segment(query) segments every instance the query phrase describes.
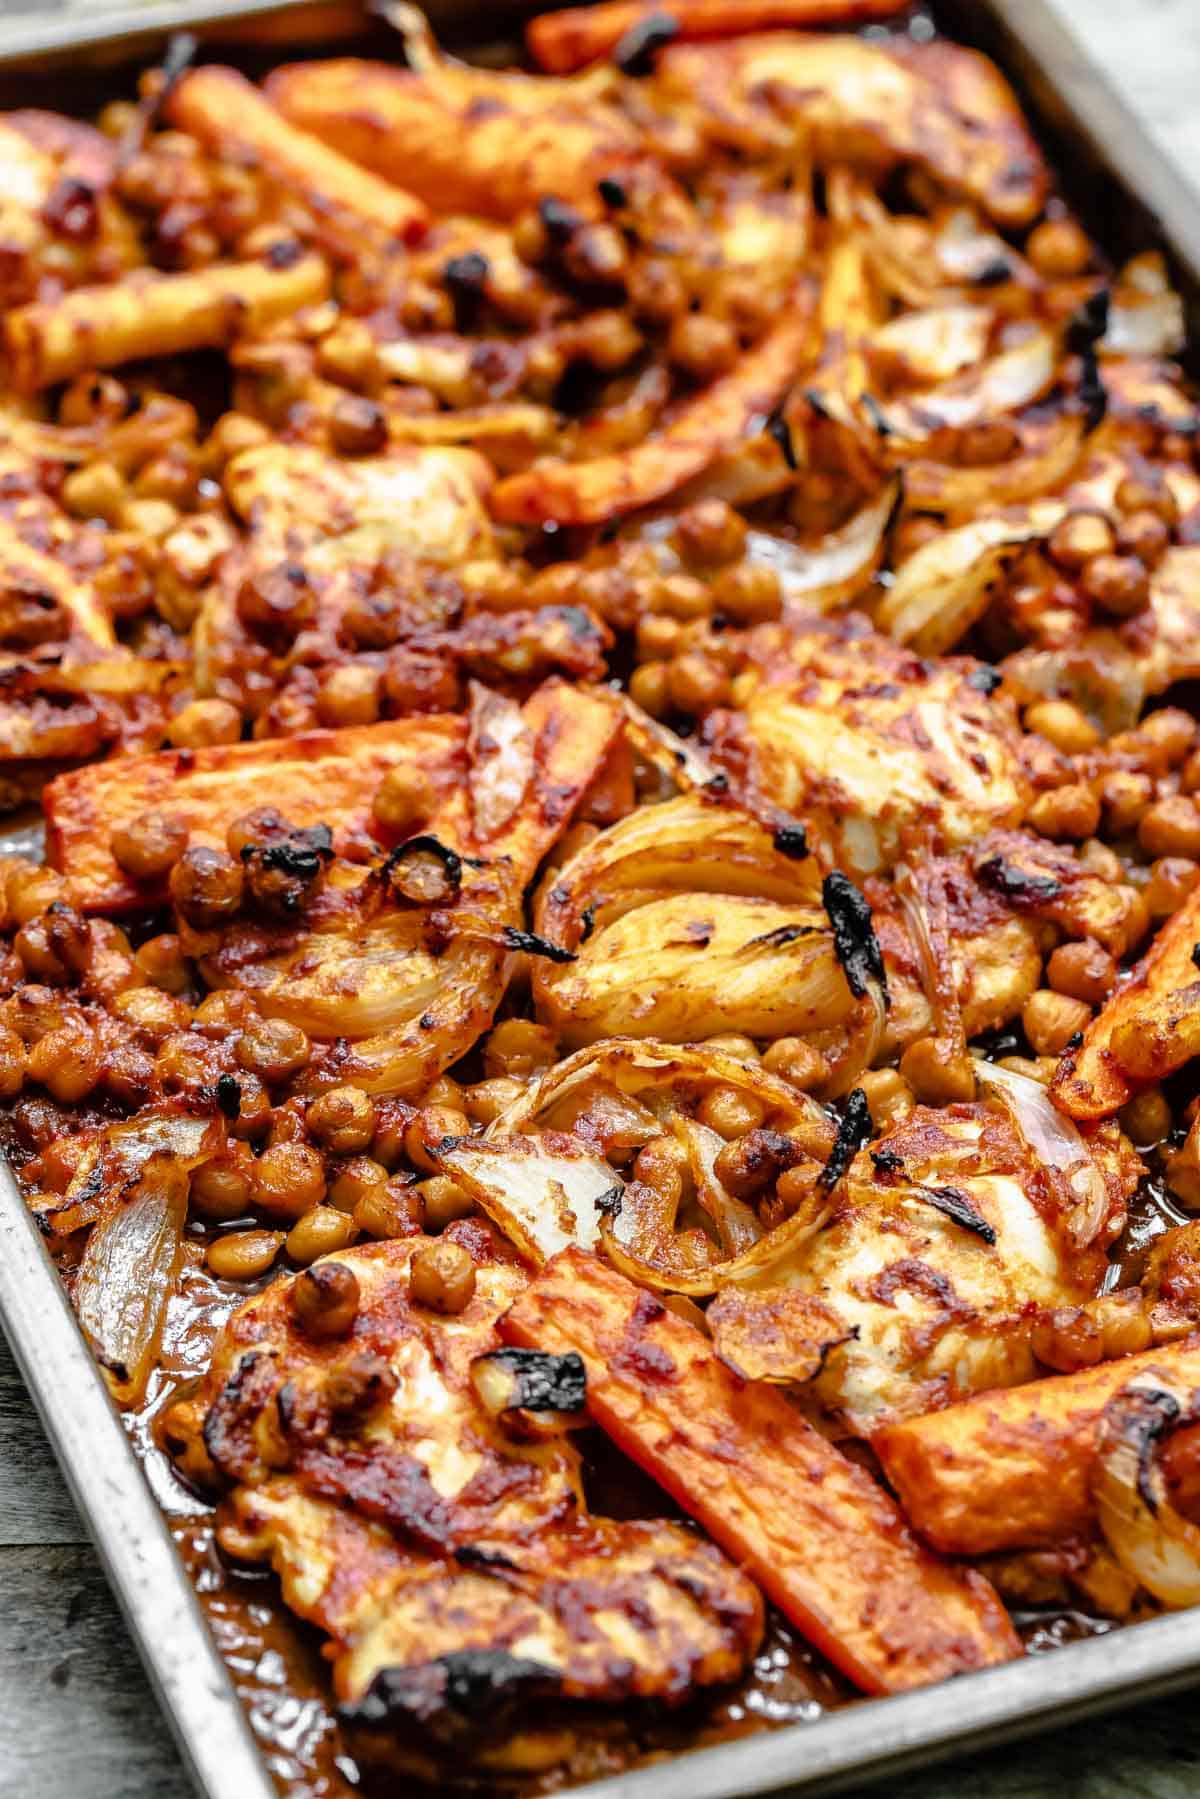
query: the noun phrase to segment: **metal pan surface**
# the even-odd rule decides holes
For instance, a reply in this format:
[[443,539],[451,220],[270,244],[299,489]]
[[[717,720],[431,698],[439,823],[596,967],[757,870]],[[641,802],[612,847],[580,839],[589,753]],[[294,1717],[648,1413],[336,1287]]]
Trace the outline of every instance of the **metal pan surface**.
[[[0,1319],[82,1516],[87,1523],[197,1792],[204,1799],[269,1799],[275,1791],[156,1503],[73,1317],[58,1277],[10,1172],[0,1162]],[[831,1792],[1200,1682],[1200,1612],[1192,1611],[1129,1627],[1041,1655],[905,1696],[857,1703],[808,1723],[735,1741],[573,1789],[594,1799],[736,1799],[750,1794]],[[935,0],[934,18],[949,36],[987,51],[1013,82],[1069,193],[1101,243],[1118,255],[1155,244],[1167,251],[1190,314],[1194,368],[1200,340],[1200,197],[1158,149],[1045,0]],[[281,7],[278,0],[166,1],[87,20],[40,17],[7,31],[0,47],[0,88],[54,70],[93,74],[98,62],[128,63],[153,53],[177,29],[219,36],[223,26],[272,16],[283,42],[295,49],[308,31],[327,42],[332,7],[312,3]],[[498,7],[444,0],[428,9],[439,22],[496,32]],[[0,849],[30,851],[34,829],[0,835]],[[349,24],[354,8],[336,8]]]

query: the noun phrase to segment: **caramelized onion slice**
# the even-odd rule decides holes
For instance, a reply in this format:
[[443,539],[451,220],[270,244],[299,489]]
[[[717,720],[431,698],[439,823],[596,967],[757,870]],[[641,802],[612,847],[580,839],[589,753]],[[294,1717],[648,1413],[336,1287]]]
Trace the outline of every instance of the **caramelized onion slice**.
[[1072,1205],[1067,1227],[1076,1249],[1085,1250],[1099,1237],[1109,1215],[1109,1196],[1105,1181],[1076,1125],[1053,1105],[1045,1087],[1028,1077],[977,1058],[976,1075],[981,1084],[993,1087],[1025,1140],[1051,1176],[1065,1182]]
[[432,1149],[439,1167],[464,1187],[524,1257],[537,1266],[571,1242],[590,1249],[598,1244],[602,1214],[620,1205],[624,1184],[609,1163],[563,1132],[537,1136],[508,1135],[488,1140],[459,1139]]
[[1159,1450],[1165,1438],[1181,1425],[1194,1423],[1200,1414],[1199,1395],[1165,1372],[1148,1369],[1131,1379],[1105,1406],[1101,1417],[1091,1487],[1101,1529],[1119,1563],[1149,1594],[1173,1610],[1200,1603],[1200,1528],[1173,1507],[1160,1463]]
[[848,605],[873,576],[881,562],[886,533],[900,494],[899,480],[890,481],[842,526],[815,544],[799,544],[764,531],[752,531],[747,535],[746,553],[754,560],[775,568],[786,600],[824,613]]
[[875,615],[878,626],[900,643],[910,644],[923,655],[946,654],[986,611],[999,576],[1018,557],[1024,544],[1051,531],[1067,510],[1061,501],[1040,501],[1020,515],[981,518],[950,531],[923,545],[902,564]]

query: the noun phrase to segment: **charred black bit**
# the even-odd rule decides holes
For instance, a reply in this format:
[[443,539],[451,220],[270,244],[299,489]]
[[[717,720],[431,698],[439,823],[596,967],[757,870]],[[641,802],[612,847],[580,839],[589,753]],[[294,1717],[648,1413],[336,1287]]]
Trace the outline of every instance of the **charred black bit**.
[[252,896],[269,910],[288,916],[298,913],[303,907],[308,889],[319,879],[324,869],[333,858],[332,833],[327,825],[319,824],[311,827],[288,830],[282,840],[265,844],[252,842],[242,845],[239,857],[246,868]]
[[57,182],[43,206],[41,218],[50,230],[72,242],[89,242],[96,236],[99,226],[98,195],[92,185],[78,177],[66,176]]
[[510,949],[541,957],[555,963],[564,964],[574,962],[576,955],[561,945],[553,943],[535,934],[507,925],[502,933],[505,946]]
[[960,1190],[951,1186],[930,1187],[920,1183],[914,1183],[912,1191],[914,1196],[928,1203],[957,1225],[974,1233],[990,1246],[996,1242],[996,1230],[983,1216],[968,1196]]
[[513,1570],[517,1566],[509,1556],[497,1548],[467,1543],[456,1549],[454,1553],[455,1561],[467,1567],[494,1568]]
[[467,252],[449,259],[442,270],[443,281],[454,303],[457,323],[461,329],[468,329],[476,321],[484,295],[490,268],[487,258],[479,252]]
[[491,1365],[502,1369],[513,1377],[511,1408],[535,1412],[576,1412],[582,1410],[586,1401],[586,1370],[582,1358],[574,1351],[559,1354],[524,1348],[503,1348],[490,1353],[483,1359]]
[[242,1095],[240,1085],[236,1078],[228,1073],[221,1073],[216,1083],[216,1098],[218,1107],[224,1116],[231,1121],[236,1121],[240,1115]]
[[809,853],[805,828],[801,823],[789,821],[777,824],[773,832],[772,842],[775,849],[789,858],[798,860],[806,858]]
[[395,893],[418,904],[438,903],[442,896],[437,896],[432,902],[427,894],[409,890],[405,885],[403,874],[405,862],[415,855],[426,854],[434,857],[441,865],[452,896],[456,896],[461,889],[463,861],[459,855],[431,834],[422,834],[409,839],[391,852],[382,865],[380,872],[385,882]]
[[618,1185],[607,1190],[598,1196],[594,1202],[596,1209],[603,1214],[611,1218],[615,1218],[619,1216],[622,1209],[624,1193],[623,1188]]
[[1191,953],[1191,958],[1195,966],[1200,970],[1200,942],[1196,942]]
[[885,967],[870,908],[860,890],[839,870],[825,877],[822,886],[822,898],[833,932],[835,950],[851,991],[856,998],[862,998],[873,980],[880,987],[886,1005],[889,997]]
[[595,909],[592,904],[583,909],[581,916],[581,926],[580,943],[583,944],[587,942],[593,933],[595,924]]
[[578,228],[581,221],[578,213],[567,203],[553,196],[546,196],[539,202],[538,211],[541,223],[550,242],[561,245],[566,242]]
[[981,287],[997,286],[1006,283],[1011,277],[1012,272],[1010,264],[1003,257],[997,256],[984,265],[974,277],[974,284]]
[[613,50],[613,61],[622,73],[631,76],[640,76],[652,73],[654,55],[678,36],[680,29],[679,21],[668,12],[655,12],[642,19],[623,34]]
[[597,183],[597,190],[605,205],[614,209],[623,209],[628,203],[628,197],[625,188],[612,176],[602,176]]
[[990,696],[1003,682],[1003,674],[990,664],[983,664],[969,674],[966,678],[967,685],[986,696]]
[[1084,1040],[1082,1031],[1077,1031],[1068,1038],[1064,1047],[1067,1050],[1072,1050],[1081,1046]]
[[783,413],[782,403],[768,416],[764,428],[766,433],[778,446],[789,470],[794,472],[800,467],[790,426]]
[[562,1681],[553,1668],[498,1648],[453,1651],[416,1667],[386,1667],[376,1674],[363,1698],[339,1706],[340,1722],[353,1729],[414,1731],[444,1747],[458,1747],[488,1733],[502,1730],[513,1711],[535,1698],[559,1693]]
[[274,241],[264,253],[264,259],[273,269],[284,269],[294,266],[304,254],[304,247],[298,238]]
[[804,937],[818,934],[818,927],[808,924],[790,924],[777,927],[771,931],[748,940],[744,947],[783,947]]
[[704,784],[703,791],[704,796],[720,798],[726,796],[729,791],[729,777],[724,771],[717,770]]
[[804,400],[819,419],[832,420],[832,415],[827,404],[819,390],[810,388],[804,390]]
[[1090,433],[1101,423],[1107,412],[1108,396],[1100,372],[1096,346],[1107,330],[1110,302],[1108,289],[1101,289],[1089,297],[1069,323],[1066,336],[1067,345],[1081,357],[1079,397],[1084,409],[1086,431]]
[[883,1175],[890,1175],[903,1169],[903,1158],[895,1152],[887,1149],[871,1150],[870,1158],[877,1171]]
[[1030,874],[1009,864],[999,854],[986,859],[978,865],[976,872],[979,879],[984,885],[1001,894],[1019,908],[1023,904],[1034,906],[1053,901],[1061,895],[1062,886],[1059,880],[1052,876]]
[[861,397],[863,408],[867,414],[876,433],[881,437],[886,438],[892,435],[892,427],[875,398],[869,391],[864,391]]
[[836,1138],[828,1160],[818,1182],[820,1189],[828,1193],[845,1173],[856,1155],[870,1139],[873,1127],[867,1097],[861,1088],[854,1088],[846,1098],[843,1113],[839,1121]]
[[1157,1515],[1158,1507],[1151,1480],[1154,1453],[1159,1440],[1185,1421],[1179,1403],[1172,1394],[1162,1390],[1134,1391],[1121,1397],[1122,1403],[1138,1414],[1127,1421],[1124,1434],[1126,1442],[1137,1449],[1137,1491],[1151,1515]]

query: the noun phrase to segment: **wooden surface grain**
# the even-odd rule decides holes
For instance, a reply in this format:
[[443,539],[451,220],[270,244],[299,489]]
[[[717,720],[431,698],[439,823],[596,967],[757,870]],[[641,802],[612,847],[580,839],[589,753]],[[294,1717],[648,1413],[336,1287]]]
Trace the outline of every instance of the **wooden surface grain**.
[[[4,1345],[0,1339],[0,1794],[5,1799],[184,1799],[184,1777],[117,1612]],[[892,1799],[1047,1799],[1183,1799],[1200,1791],[1200,1713],[1192,1696],[1184,1695],[889,1783]],[[1053,0],[1177,164],[1181,178],[1200,183],[1200,0]],[[45,0],[0,0],[0,34],[4,16],[41,7]]]

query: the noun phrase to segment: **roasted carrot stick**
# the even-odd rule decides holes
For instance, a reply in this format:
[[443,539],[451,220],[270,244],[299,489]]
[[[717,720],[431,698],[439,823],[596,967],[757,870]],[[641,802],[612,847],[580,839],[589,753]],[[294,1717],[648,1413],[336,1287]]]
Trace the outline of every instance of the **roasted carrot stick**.
[[361,168],[308,133],[291,126],[249,81],[234,69],[207,64],[184,76],[168,96],[167,111],[173,122],[219,152],[247,157],[279,183],[297,191],[314,212],[337,224],[364,222],[407,244],[423,236],[430,218],[426,206],[414,196]]
[[555,1353],[577,1351],[586,1363],[588,1410],[619,1447],[658,1481],[758,1583],[804,1635],[864,1692],[879,1694],[903,1690],[1021,1654],[1019,1641],[992,1587],[977,1574],[947,1567],[916,1543],[895,1505],[866,1472],[843,1457],[775,1388],[744,1382],[720,1360],[703,1334],[592,1255],[572,1247],[553,1257],[501,1321],[501,1334],[511,1343]]
[[188,826],[192,843],[223,848],[228,825],[242,813],[268,803],[295,825],[329,824],[339,853],[363,853],[372,831],[371,802],[385,772],[401,765],[423,773],[434,796],[461,778],[466,738],[465,720],[434,715],[260,742],[169,752],[82,767],[53,780],[44,791],[48,862],[70,876],[87,911],[127,911],[160,896],[160,890],[131,880],[112,857],[112,833],[148,810],[168,811]]
[[497,483],[489,500],[495,517],[510,523],[596,524],[661,499],[700,472],[743,437],[757,418],[766,419],[798,373],[810,344],[812,313],[806,290],[794,297],[778,325],[728,373],[686,403],[659,434],[630,449],[584,462],[547,461]]
[[1087,1530],[1093,1517],[1090,1482],[1100,1416],[1106,1403],[1137,1374],[1152,1370],[1200,1387],[1200,1335],[1183,1341],[1014,1389],[987,1392],[942,1411],[887,1426],[871,1442],[911,1522],[932,1545],[945,1553],[969,1555],[1050,1546]]
[[1079,1050],[1063,1058],[1051,1088],[1056,1104],[1078,1119],[1095,1119],[1114,1114],[1136,1091],[1167,1076],[1200,1052],[1200,967],[1195,954],[1200,934],[1200,893],[1197,889],[1157,935],[1130,981],[1118,987],[1086,1030]]
[[57,299],[16,308],[5,317],[0,333],[13,385],[23,392],[34,391],[92,369],[114,367],[126,362],[204,348],[221,348],[329,295],[331,274],[323,258],[283,243],[258,261],[214,266],[200,271],[169,275],[133,273],[119,283],[75,290]]
[[541,69],[559,74],[575,71],[610,54],[629,33],[653,20],[669,20],[676,28],[672,36],[686,40],[717,38],[773,28],[799,29],[832,24],[847,26],[884,19],[904,9],[909,0],[673,0],[672,4],[654,4],[654,0],[612,0],[606,4],[546,13],[532,20],[525,31],[530,55]]

